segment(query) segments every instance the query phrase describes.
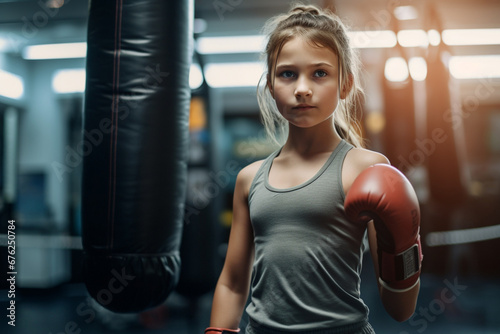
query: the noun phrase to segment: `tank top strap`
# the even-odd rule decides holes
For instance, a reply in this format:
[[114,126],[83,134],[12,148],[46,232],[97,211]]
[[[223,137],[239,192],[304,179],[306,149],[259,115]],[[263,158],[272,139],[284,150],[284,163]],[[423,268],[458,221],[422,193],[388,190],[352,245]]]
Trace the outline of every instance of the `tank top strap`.
[[332,158],[330,163],[328,167],[325,171],[326,177],[332,180],[339,185],[342,204],[345,199],[345,194],[343,190],[342,179],[342,169],[345,158],[347,154],[354,146],[346,141],[342,139],[335,151],[334,157]]
[[255,187],[259,184],[264,184],[265,178],[265,173],[269,171],[271,165],[274,159],[281,151],[282,147],[280,147],[272,153],[266,158],[265,159],[257,171],[252,181],[249,191],[249,198],[251,197],[254,191]]

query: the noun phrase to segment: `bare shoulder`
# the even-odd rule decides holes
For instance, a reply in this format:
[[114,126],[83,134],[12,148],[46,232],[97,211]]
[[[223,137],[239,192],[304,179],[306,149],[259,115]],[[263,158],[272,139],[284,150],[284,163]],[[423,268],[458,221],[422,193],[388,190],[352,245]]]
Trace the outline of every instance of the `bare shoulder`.
[[385,164],[390,164],[389,160],[382,154],[378,152],[362,148],[354,148],[348,152],[345,163],[348,163],[352,169],[353,168],[363,170],[372,165],[380,163]]
[[246,197],[249,193],[250,187],[256,174],[264,161],[265,160],[258,160],[248,165],[242,169],[240,171],[238,174],[236,184],[243,192],[243,193]]
[[354,180],[362,171],[372,165],[377,164],[390,164],[389,160],[381,153],[366,149],[360,148],[352,148],[347,154],[345,158],[344,163],[342,170],[342,180],[345,193],[347,192]]

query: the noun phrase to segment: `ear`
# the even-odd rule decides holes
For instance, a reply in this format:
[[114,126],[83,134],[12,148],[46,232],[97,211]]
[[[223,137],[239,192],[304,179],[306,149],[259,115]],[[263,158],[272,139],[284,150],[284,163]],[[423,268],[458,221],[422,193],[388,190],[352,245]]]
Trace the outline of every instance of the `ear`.
[[349,74],[345,83],[341,89],[340,96],[341,99],[345,99],[348,95],[352,88],[354,79],[352,73],[349,73]]

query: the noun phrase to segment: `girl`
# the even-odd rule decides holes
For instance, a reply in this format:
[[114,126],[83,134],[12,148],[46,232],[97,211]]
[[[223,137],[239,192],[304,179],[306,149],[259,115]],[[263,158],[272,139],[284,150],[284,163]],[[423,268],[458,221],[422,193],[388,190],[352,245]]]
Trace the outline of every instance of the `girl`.
[[[344,198],[357,176],[370,165],[389,162],[383,155],[361,148],[362,141],[354,126],[353,115],[361,92],[358,80],[358,59],[350,47],[346,29],[336,14],[311,6],[296,5],[289,13],[275,17],[268,22],[269,40],[266,48],[267,74],[265,85],[260,85],[258,96],[263,122],[269,134],[283,133],[286,139],[284,145],[266,159],[252,163],[239,172],[235,186],[233,207],[234,213],[226,259],[214,293],[210,325],[204,333],[237,333],[251,284],[251,300],[246,310],[249,317],[248,334],[273,333],[375,333],[368,322],[368,309],[360,297],[359,287],[364,235],[367,229],[370,247],[378,279],[377,236],[373,222],[356,224],[347,220],[344,208]],[[379,289],[383,304],[391,316],[401,322],[413,315],[419,289],[418,274],[416,282],[403,289],[395,289],[379,279]]]

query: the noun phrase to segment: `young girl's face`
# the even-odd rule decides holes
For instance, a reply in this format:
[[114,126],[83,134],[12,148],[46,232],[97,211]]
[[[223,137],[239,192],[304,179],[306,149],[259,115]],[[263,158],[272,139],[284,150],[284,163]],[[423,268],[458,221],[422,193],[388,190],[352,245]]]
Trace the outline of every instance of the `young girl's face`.
[[270,85],[271,93],[282,116],[290,123],[298,127],[312,127],[330,118],[335,110],[339,100],[338,57],[331,49],[314,45],[302,37],[296,37],[286,42],[278,56],[275,71],[275,78]]

